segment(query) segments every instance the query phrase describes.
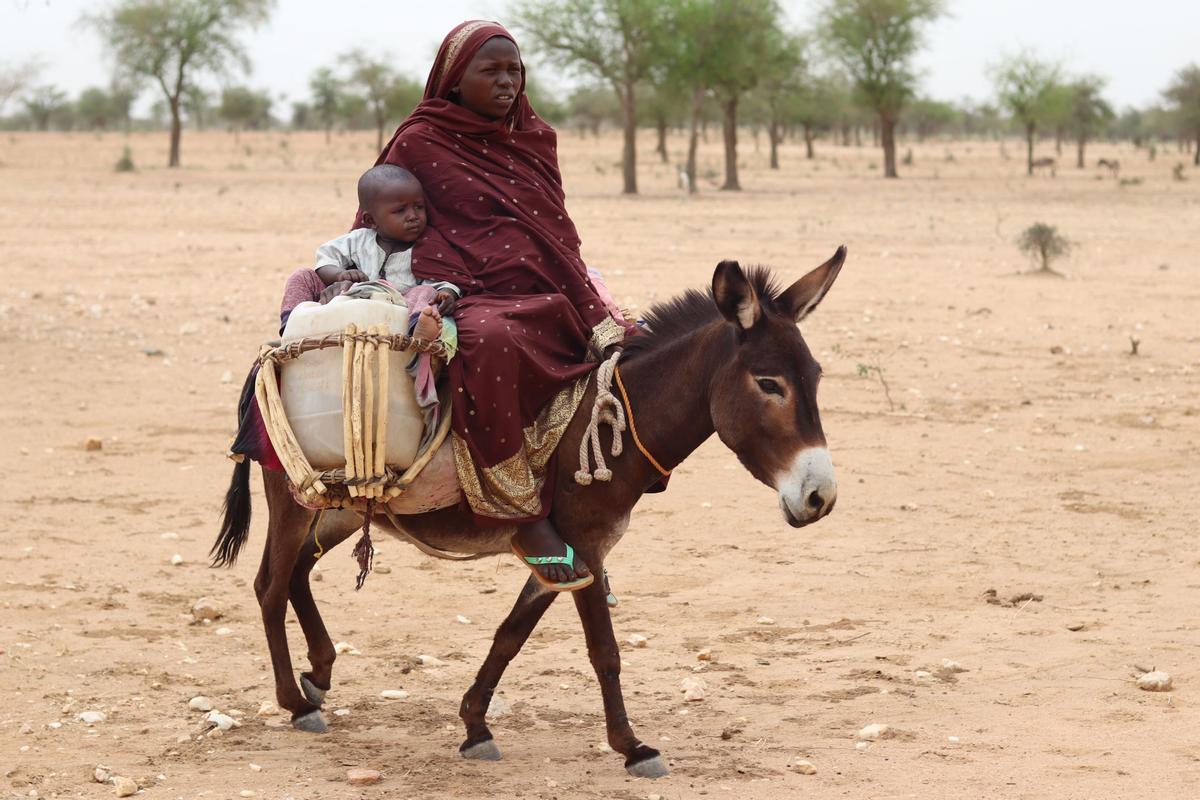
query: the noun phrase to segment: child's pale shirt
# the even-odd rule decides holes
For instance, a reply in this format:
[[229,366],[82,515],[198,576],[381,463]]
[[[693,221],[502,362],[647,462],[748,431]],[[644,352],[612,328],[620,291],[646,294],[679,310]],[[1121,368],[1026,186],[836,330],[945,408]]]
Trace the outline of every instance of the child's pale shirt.
[[369,280],[385,280],[402,293],[422,284],[432,285],[437,291],[449,290],[457,296],[462,296],[458,286],[448,282],[418,280],[411,271],[413,246],[385,257],[385,251],[378,243],[375,230],[370,228],[359,228],[325,243],[317,249],[314,270],[330,265],[340,270],[357,269],[363,272]]

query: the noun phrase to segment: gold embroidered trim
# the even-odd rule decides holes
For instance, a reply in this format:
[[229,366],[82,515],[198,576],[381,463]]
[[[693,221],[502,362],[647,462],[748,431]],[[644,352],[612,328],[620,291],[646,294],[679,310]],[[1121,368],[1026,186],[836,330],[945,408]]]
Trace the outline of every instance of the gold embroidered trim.
[[544,481],[547,465],[586,392],[590,374],[564,388],[545,406],[531,425],[524,429],[521,450],[490,469],[475,466],[467,442],[455,433],[453,439],[456,468],[463,493],[473,511],[481,515],[498,519],[534,517],[541,512],[540,492]]
[[607,347],[622,341],[625,335],[625,329],[611,317],[608,317],[593,328],[592,335],[589,345],[589,360],[595,360],[597,354],[602,354]]
[[463,46],[470,36],[482,28],[492,24],[486,21],[478,20],[466,24],[453,38],[450,42],[447,51],[446,59],[437,77],[436,88],[437,93],[441,95],[441,80],[452,68]]

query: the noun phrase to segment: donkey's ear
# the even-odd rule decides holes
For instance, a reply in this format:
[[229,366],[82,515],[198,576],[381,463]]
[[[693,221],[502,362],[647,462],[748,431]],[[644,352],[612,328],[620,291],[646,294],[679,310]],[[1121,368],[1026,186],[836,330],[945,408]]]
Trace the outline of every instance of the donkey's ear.
[[846,246],[839,247],[831,259],[802,277],[781,294],[778,303],[785,313],[789,313],[800,323],[821,301],[837,277],[846,257]]
[[712,284],[713,298],[722,315],[743,330],[749,330],[760,319],[762,310],[756,293],[737,261],[726,260],[719,263],[714,273]]

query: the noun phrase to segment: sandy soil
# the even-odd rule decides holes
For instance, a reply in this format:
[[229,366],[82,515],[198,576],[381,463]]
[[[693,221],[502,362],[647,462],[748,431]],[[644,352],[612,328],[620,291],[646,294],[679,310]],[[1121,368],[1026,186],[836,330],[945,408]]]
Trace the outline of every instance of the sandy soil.
[[[165,170],[165,135],[133,137],[134,174],[112,171],[125,140],[120,135],[6,135],[0,142],[0,368],[5,548],[0,564],[0,765],[5,796],[110,797],[114,790],[89,779],[97,763],[138,780],[148,798],[523,797],[1175,798],[1193,795],[1200,779],[1196,486],[1200,485],[1199,173],[1171,181],[1176,155],[1097,145],[1088,159],[1118,156],[1137,185],[1066,167],[1053,179],[1023,177],[1018,144],[919,144],[901,182],[881,181],[877,150],[821,146],[814,162],[789,145],[778,173],[744,135],[743,194],[713,192],[720,154],[716,140],[704,148],[705,193],[686,201],[644,140],[643,196],[619,197],[618,140],[562,139],[565,180],[589,261],[605,270],[619,300],[632,308],[705,283],[719,258],[771,264],[795,278],[846,242],[851,255],[837,285],[803,331],[827,373],[820,398],[842,495],[833,516],[798,532],[783,523],[772,491],[754,481],[716,440],[683,465],[667,494],[646,498],[610,564],[621,605],[614,614],[619,640],[641,633],[649,646],[624,652],[625,695],[638,732],[671,760],[673,776],[655,783],[629,778],[604,742],[600,700],[571,603],[555,605],[500,687],[513,711],[493,724],[505,761],[491,765],[460,760],[457,703],[526,574],[511,558],[458,565],[430,561],[400,542],[380,542],[380,571],[356,594],[348,546],[329,555],[316,591],[333,636],[360,650],[337,661],[327,736],[293,733],[283,716],[255,716],[274,691],[251,582],[266,523],[261,493],[247,556],[230,572],[205,566],[231,464],[221,457],[232,435],[237,384],[260,342],[272,334],[282,279],[352,218],[354,179],[375,157],[373,136],[207,134],[184,136],[184,170]],[[1013,239],[1036,219],[1058,225],[1078,246],[1059,277],[1030,276]],[[200,693],[245,723],[221,738],[197,738],[201,715],[186,704]],[[1129,678],[1135,663],[1173,673],[1173,693],[1140,692]],[[218,597],[226,616],[212,625],[191,624],[190,606],[200,596]],[[858,749],[854,734],[873,721],[893,726],[896,736]],[[383,770],[383,783],[361,790],[345,783],[348,766]],[[685,704],[678,684],[702,666],[707,699]],[[289,622],[296,667],[306,664],[298,626]],[[446,667],[412,668],[419,653],[447,660]],[[102,710],[107,721],[87,727],[76,715]],[[798,757],[816,764],[810,777],[789,768]],[[406,700],[381,700],[383,689],[406,689]]]

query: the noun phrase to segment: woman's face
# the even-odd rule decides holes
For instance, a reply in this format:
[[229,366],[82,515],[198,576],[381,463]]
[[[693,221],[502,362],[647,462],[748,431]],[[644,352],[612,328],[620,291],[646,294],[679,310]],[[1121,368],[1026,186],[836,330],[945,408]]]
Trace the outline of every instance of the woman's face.
[[490,39],[479,49],[467,66],[464,74],[458,85],[459,102],[462,106],[487,119],[502,119],[507,115],[522,87],[522,68],[519,51],[511,40],[498,36]]

